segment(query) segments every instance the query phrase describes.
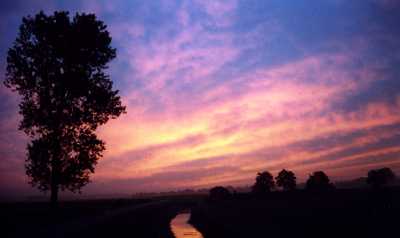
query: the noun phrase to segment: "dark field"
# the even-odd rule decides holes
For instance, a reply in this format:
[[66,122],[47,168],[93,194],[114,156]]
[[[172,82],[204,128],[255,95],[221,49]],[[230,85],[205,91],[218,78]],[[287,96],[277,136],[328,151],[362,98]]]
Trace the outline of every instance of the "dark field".
[[399,221],[400,203],[400,189],[392,189],[383,191],[375,192],[368,190],[339,190],[317,194],[304,191],[284,192],[274,192],[263,197],[255,197],[249,194],[238,194],[225,201],[205,201],[192,211],[191,223],[201,231],[205,238],[242,237],[335,237],[400,237]]
[[171,219],[182,210],[192,209],[191,223],[203,234],[204,238],[243,237],[336,237],[399,237],[398,226],[400,207],[400,189],[389,189],[376,192],[369,190],[339,190],[322,193],[312,193],[302,190],[291,192],[273,192],[262,197],[257,197],[249,193],[234,194],[231,198],[221,201],[211,201],[203,196],[176,196],[145,199],[115,199],[62,202],[56,213],[52,212],[48,204],[41,202],[19,203],[0,203],[1,213],[2,237],[121,237],[166,238],[173,237],[169,224]]
[[193,196],[182,196],[178,197],[169,197],[146,199],[115,199],[62,202],[56,213],[52,212],[48,203],[41,202],[21,203],[2,203],[0,206],[1,212],[0,216],[3,235],[0,237],[139,237],[164,238],[173,237],[169,225],[170,220],[180,211],[191,207],[198,202],[200,198]]

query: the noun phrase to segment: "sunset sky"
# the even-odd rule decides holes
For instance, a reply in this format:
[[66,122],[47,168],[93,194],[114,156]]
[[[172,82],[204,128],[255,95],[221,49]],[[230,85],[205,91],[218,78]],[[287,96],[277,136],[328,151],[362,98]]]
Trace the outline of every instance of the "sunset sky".
[[[56,10],[68,10],[72,15],[78,12],[94,13],[108,25],[118,57],[110,64],[109,71],[115,88],[120,90],[127,113],[101,127],[97,133],[106,143],[107,150],[97,166],[90,185],[83,189],[85,194],[145,192],[187,188],[200,188],[218,185],[251,185],[258,171],[267,170],[275,175],[283,168],[293,170],[302,183],[313,170],[324,170],[334,181],[345,180],[365,176],[368,170],[387,166],[400,174],[400,26],[400,0],[366,0],[284,1],[280,0],[184,1],[32,1],[15,0],[0,2],[0,81],[4,80],[7,50],[15,39],[22,17],[42,10],[49,14]],[[27,184],[24,166],[27,137],[17,130],[19,120],[17,95],[1,85],[0,90],[0,193],[21,194],[34,194],[39,193]]]

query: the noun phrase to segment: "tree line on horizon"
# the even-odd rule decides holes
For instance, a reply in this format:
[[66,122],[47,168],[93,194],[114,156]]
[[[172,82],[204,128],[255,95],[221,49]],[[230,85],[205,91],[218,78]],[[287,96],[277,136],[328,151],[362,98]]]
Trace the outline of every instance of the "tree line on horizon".
[[[251,193],[257,195],[264,195],[269,193],[277,187],[281,188],[284,191],[293,191],[297,189],[297,179],[294,172],[284,169],[282,169],[274,179],[273,175],[269,171],[265,171],[257,173],[254,184],[251,188]],[[389,168],[385,167],[383,168],[370,170],[367,174],[366,183],[375,190],[379,190],[384,186],[395,180],[396,176],[394,172]],[[323,171],[316,171],[310,174],[305,184],[305,190],[315,192],[329,191],[337,188],[330,180],[327,174]],[[231,191],[223,186],[218,186],[211,188],[209,192],[211,200],[218,200],[225,199],[231,196]]]

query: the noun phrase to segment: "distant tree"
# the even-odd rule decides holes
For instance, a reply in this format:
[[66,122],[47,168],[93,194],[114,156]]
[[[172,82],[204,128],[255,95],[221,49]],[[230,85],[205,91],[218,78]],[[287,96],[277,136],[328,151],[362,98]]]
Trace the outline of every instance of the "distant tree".
[[315,172],[309,176],[309,178],[306,183],[306,188],[307,190],[318,191],[322,191],[329,190],[334,188],[334,186],[330,181],[329,177],[322,171],[317,171]]
[[226,188],[221,186],[217,186],[210,189],[209,194],[209,196],[210,200],[215,201],[224,200],[229,198],[230,196],[231,198],[231,192]]
[[23,118],[18,127],[33,139],[27,146],[26,173],[30,177],[32,186],[36,186],[43,191],[51,190],[51,201],[53,205],[57,205],[58,191],[67,189],[73,192],[78,191],[89,182],[89,174],[94,173],[95,165],[105,149],[104,142],[97,138],[95,131],[99,125],[105,124],[110,118],[115,118],[126,111],[122,104],[117,90],[112,89],[113,84],[108,75],[104,72],[109,61],[116,57],[116,50],[110,46],[111,38],[104,24],[92,14],[76,14],[71,20],[67,12],[56,12],[52,15],[46,15],[42,11],[35,16],[23,17],[18,35],[12,47],[8,50],[6,79],[4,84],[21,95],[21,101],[19,107]]
[[367,183],[373,187],[374,189],[379,188],[385,185],[394,180],[396,176],[390,168],[380,168],[382,169],[372,170],[371,170],[368,172]]
[[274,188],[275,184],[273,176],[267,171],[263,171],[265,172],[258,173],[256,179],[256,181],[252,188],[252,192],[258,194],[263,194],[269,192]]
[[237,193],[235,187],[234,187],[230,185],[225,187],[232,195]]
[[283,170],[279,172],[278,176],[275,178],[277,186],[281,187],[285,190],[287,191],[296,189],[296,179],[295,174],[291,171],[290,171],[283,169]]

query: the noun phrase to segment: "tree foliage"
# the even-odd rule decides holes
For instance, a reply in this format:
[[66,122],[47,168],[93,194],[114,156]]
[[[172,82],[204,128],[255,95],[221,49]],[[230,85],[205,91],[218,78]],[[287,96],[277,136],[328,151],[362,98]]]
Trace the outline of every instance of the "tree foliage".
[[389,168],[380,168],[382,169],[371,170],[368,172],[367,183],[371,185],[374,188],[379,188],[385,185],[394,180],[396,176],[395,175],[393,171]]
[[256,177],[256,181],[252,188],[252,192],[257,194],[261,194],[269,192],[275,187],[275,184],[273,176],[267,171],[263,171],[265,172],[258,173]]
[[211,189],[210,188],[209,195],[210,200],[215,201],[225,200],[231,197],[231,193],[227,188],[220,186],[216,186]]
[[281,187],[285,190],[292,190],[296,189],[296,179],[295,174],[291,171],[290,171],[283,169],[283,170],[279,172],[278,176],[275,178],[277,186]]
[[52,15],[46,15],[41,11],[34,17],[30,16],[23,18],[18,35],[12,47],[8,50],[7,65],[7,71],[5,85],[20,94],[21,100],[19,107],[23,118],[18,127],[32,138],[27,148],[26,171],[31,180],[32,185],[44,191],[51,189],[56,197],[58,189],[76,191],[89,182],[89,175],[94,172],[95,165],[105,148],[104,142],[97,138],[94,132],[101,125],[105,123],[111,118],[115,118],[125,111],[117,90],[113,90],[113,84],[109,76],[105,72],[108,62],[116,57],[116,50],[111,45],[111,38],[103,22],[97,20],[94,14],[77,14],[71,19],[68,12],[56,12]]
[[322,191],[329,190],[334,188],[334,186],[330,181],[329,177],[322,171],[317,171],[312,174],[309,177],[306,183],[306,189],[314,191]]

